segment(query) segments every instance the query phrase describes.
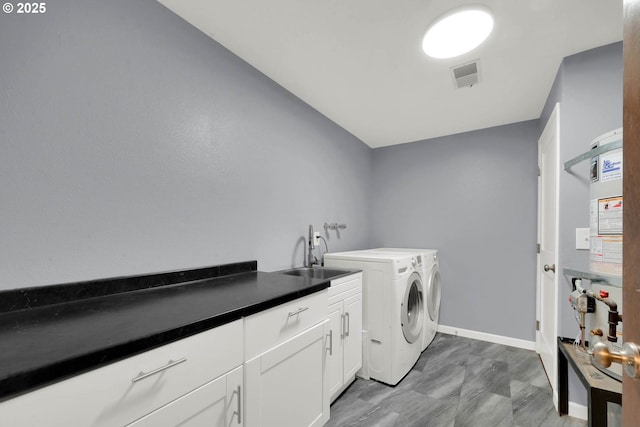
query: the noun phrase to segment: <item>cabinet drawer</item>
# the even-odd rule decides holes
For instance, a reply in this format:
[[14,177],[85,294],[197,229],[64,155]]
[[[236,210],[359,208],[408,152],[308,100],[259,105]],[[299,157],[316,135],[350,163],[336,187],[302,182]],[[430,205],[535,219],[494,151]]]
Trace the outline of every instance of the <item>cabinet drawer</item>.
[[360,286],[361,288],[362,276],[362,272],[358,272],[347,276],[332,280],[331,285],[329,289],[329,295],[336,293],[343,292],[352,288]]
[[15,398],[0,404],[0,419],[13,427],[32,426],[54,426],[67,427],[71,425],[94,426],[123,426],[182,396],[242,364],[242,319],[163,346]]
[[355,273],[355,274],[332,281],[330,288],[328,288],[329,305],[333,303],[359,293],[362,293],[362,273]]
[[228,426],[242,427],[242,401],[243,367],[241,366],[233,371],[216,379],[168,404],[146,416],[125,427],[230,427]]
[[328,312],[328,294],[326,289],[264,311],[245,318],[245,361],[253,358],[310,327],[326,319]]

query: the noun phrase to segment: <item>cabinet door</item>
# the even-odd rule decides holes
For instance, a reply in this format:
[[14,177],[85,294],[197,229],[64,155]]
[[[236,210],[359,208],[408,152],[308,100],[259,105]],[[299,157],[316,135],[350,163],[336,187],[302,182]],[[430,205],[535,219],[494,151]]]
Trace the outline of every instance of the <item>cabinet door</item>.
[[328,332],[328,320],[312,327],[253,359],[245,362],[245,391],[246,413],[245,425],[249,427],[293,427],[322,426],[329,418],[328,390],[324,376],[325,368],[325,336]]
[[344,300],[345,323],[344,354],[344,379],[346,380],[354,375],[362,367],[362,294],[360,293]]
[[331,349],[327,351],[326,378],[329,390],[329,396],[333,396],[343,385],[343,342],[342,338],[343,328],[343,302],[339,301],[330,305],[328,309],[329,313],[328,317],[329,323],[328,325],[329,331],[326,348]]
[[242,399],[243,367],[240,367],[216,379],[170,403],[135,422],[131,423],[126,427],[219,427],[242,426]]

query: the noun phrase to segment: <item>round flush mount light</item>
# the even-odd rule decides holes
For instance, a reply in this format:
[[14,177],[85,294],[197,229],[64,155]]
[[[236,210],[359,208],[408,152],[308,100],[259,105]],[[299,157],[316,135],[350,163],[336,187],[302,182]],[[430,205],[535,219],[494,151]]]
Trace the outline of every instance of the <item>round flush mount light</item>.
[[461,55],[474,49],[487,39],[493,28],[493,16],[487,8],[480,6],[469,6],[454,10],[437,19],[428,29],[422,41],[422,47],[425,53],[434,58],[449,58]]

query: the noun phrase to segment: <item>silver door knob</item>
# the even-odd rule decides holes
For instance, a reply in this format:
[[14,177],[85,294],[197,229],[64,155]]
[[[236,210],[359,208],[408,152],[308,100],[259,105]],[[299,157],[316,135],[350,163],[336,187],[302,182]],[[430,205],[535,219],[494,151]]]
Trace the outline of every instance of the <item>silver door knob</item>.
[[631,342],[624,343],[622,350],[618,352],[611,351],[605,343],[601,342],[596,342],[592,348],[592,360],[594,364],[603,368],[608,368],[613,363],[620,363],[629,377],[634,378],[640,378],[640,350],[637,345]]
[[552,266],[546,265],[545,264],[543,268],[545,272],[547,272],[551,271],[555,273],[556,266],[555,265],[555,264],[550,265]]

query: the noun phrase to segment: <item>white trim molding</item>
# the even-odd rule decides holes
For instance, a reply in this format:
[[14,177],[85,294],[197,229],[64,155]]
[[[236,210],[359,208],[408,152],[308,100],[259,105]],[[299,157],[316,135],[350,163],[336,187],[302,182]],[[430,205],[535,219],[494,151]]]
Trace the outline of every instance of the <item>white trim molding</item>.
[[481,332],[442,325],[438,325],[437,330],[438,332],[452,335],[458,335],[463,337],[475,339],[519,348],[535,351],[536,349],[536,342],[509,337],[497,335]]
[[588,407],[580,404],[575,403],[570,401],[569,404],[568,415],[572,417],[584,420],[588,420]]
[[[587,421],[588,419],[588,407],[584,405],[569,401],[568,406],[568,415],[575,418]],[[556,412],[558,409],[558,394],[554,389],[553,394],[553,401]]]

